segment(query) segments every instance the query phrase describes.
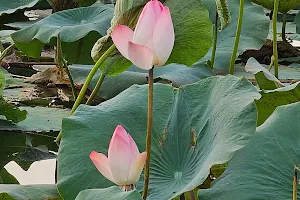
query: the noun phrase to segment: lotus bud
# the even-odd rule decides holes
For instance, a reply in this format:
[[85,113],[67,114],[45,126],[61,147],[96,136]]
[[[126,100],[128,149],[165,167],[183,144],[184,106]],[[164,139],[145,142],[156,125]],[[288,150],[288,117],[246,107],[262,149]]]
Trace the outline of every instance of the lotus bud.
[[146,152],[140,153],[137,146],[135,142],[132,138],[121,125],[118,125],[115,130],[110,142],[108,150],[108,157],[101,153],[98,153],[94,151],[90,154],[90,158],[100,173],[106,178],[117,185],[124,190],[130,190],[135,188],[135,184],[139,179],[145,163],[146,159]]

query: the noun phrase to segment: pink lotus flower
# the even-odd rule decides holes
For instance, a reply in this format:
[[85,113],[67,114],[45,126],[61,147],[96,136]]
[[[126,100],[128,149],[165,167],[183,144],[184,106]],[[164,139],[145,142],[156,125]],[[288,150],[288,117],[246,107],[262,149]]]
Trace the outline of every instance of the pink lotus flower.
[[146,152],[140,153],[136,144],[132,138],[121,125],[118,125],[115,130],[110,142],[108,150],[108,157],[101,153],[98,153],[94,151],[90,154],[90,158],[100,173],[109,180],[114,183],[120,186],[123,186],[135,184],[139,179],[145,163],[146,157]]
[[135,65],[140,68],[147,70],[151,69],[153,65],[157,65],[161,66],[165,64],[169,57],[173,48],[174,44],[174,30],[169,8],[163,5],[160,1],[156,0],[150,0],[145,6],[139,18],[134,32],[126,26],[122,25],[117,25],[113,31],[111,36],[114,43],[121,54]]

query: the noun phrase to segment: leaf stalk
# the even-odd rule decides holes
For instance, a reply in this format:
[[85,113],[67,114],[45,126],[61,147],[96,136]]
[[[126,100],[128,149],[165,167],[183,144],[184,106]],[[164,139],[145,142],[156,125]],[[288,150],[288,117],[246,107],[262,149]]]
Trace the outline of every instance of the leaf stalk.
[[233,51],[230,63],[229,73],[232,74],[234,73],[234,67],[237,55],[238,48],[239,44],[240,38],[242,27],[243,18],[244,14],[244,0],[240,0],[239,14],[237,28],[235,40]]
[[[70,116],[74,113],[82,101],[90,83],[95,74],[101,65],[106,59],[116,48],[114,44],[110,47],[110,48],[106,50],[106,51],[98,60],[90,72],[83,86],[80,91],[78,96],[75,102],[69,115]],[[61,139],[62,135],[62,131],[61,130],[58,136],[57,135],[56,142],[57,142]]]
[[279,75],[278,58],[277,41],[277,17],[279,2],[279,0],[274,0],[274,6],[272,22],[273,30],[273,48],[274,64],[275,76],[277,79]]

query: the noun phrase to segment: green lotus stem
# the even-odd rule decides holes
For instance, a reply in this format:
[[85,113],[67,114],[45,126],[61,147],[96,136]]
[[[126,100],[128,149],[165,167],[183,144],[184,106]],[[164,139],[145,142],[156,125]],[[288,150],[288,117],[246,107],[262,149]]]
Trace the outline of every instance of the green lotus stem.
[[[60,36],[58,33],[57,39],[57,43],[55,55],[55,60],[56,64],[59,68],[61,72],[62,72],[64,69],[67,74],[69,79],[72,91],[74,100],[76,100],[77,96],[77,94],[75,86],[73,79],[69,70],[67,61],[65,60],[63,56],[61,44]],[[63,73],[60,74],[63,75]],[[62,76],[61,78],[63,78]]]
[[64,68],[67,74],[70,81],[70,83],[74,99],[75,101],[77,98],[77,94],[75,85],[73,79],[69,70],[68,66],[64,66]]
[[91,104],[93,100],[101,86],[105,78],[105,75],[103,74],[102,73],[96,85],[91,94],[86,103],[86,105],[90,105],[90,102]]
[[234,47],[230,63],[230,66],[229,73],[232,74],[234,73],[234,67],[237,55],[238,47],[240,39],[241,32],[242,28],[243,17],[244,13],[244,0],[240,0],[239,14],[237,27],[236,36],[235,40]]
[[5,58],[9,50],[13,48],[15,44],[12,44],[9,46],[1,52],[0,58],[0,62]]
[[[70,116],[74,113],[80,104],[82,100],[84,97],[86,90],[87,90],[90,83],[93,77],[101,65],[106,59],[115,49],[116,48],[114,44],[99,58],[99,59],[94,66],[90,72],[76,100],[69,115]],[[57,142],[61,139],[62,135],[62,131],[61,130],[58,136],[57,135],[56,142]]]
[[216,10],[216,16],[214,28],[213,43],[212,55],[211,60],[211,68],[214,69],[215,58],[216,54],[217,47],[218,31],[218,13]]
[[285,12],[283,15],[283,19],[282,24],[283,22],[282,27],[282,40],[285,42],[287,42],[286,37],[286,27],[287,19],[287,15]]
[[297,200],[297,192],[298,178],[298,170],[297,166],[294,166],[294,173],[293,188],[293,200]]
[[149,83],[148,94],[148,116],[147,127],[146,146],[146,150],[147,154],[145,166],[144,179],[143,196],[143,200],[146,200],[148,194],[150,167],[150,157],[151,149],[152,137],[152,133],[153,113],[153,91],[154,75],[153,77],[154,66],[149,70],[148,85]]
[[272,18],[273,22],[272,24],[273,26],[273,48],[274,64],[275,76],[277,79],[279,74],[278,65],[278,58],[277,41],[277,17],[279,2],[279,0],[274,0],[274,5],[273,16],[273,20]]

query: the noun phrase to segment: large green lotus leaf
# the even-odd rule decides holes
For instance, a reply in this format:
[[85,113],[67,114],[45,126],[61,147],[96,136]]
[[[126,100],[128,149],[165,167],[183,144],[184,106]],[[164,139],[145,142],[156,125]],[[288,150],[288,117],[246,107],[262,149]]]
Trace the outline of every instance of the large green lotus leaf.
[[[246,147],[238,151],[233,157],[223,175],[213,183],[212,188],[205,190],[200,190],[198,194],[201,200],[236,200],[234,199],[251,200],[257,199],[266,200],[292,200],[294,172],[294,166],[300,167],[300,130],[299,132],[300,120],[299,115],[300,103],[295,103],[289,105],[278,107],[275,111],[265,123],[258,127],[254,138]],[[298,196],[300,189],[298,183]]]
[[[227,162],[232,156],[235,151],[243,147],[254,134],[256,126],[256,110],[253,99],[261,97],[253,85],[244,78],[239,78],[232,76],[225,77],[209,77],[198,82],[175,89],[169,85],[161,84],[155,84],[154,93],[153,131],[151,161],[149,199],[171,199],[184,192],[189,191],[200,185],[208,176],[210,169],[213,165]],[[94,150],[103,153],[107,153],[109,141],[116,126],[120,124],[131,134],[141,151],[145,151],[145,144],[147,117],[147,85],[140,86],[134,85],[114,98],[96,106],[80,106],[70,118],[64,118],[62,127],[63,135],[58,156],[58,189],[64,199],[73,199],[82,190],[94,188],[103,188],[113,185],[99,173],[89,158],[89,154]],[[137,186],[141,191],[143,181],[142,177]]]
[[103,189],[91,189],[85,190],[79,193],[76,198],[75,200],[108,200],[106,199],[113,200],[142,200],[141,196],[137,190],[129,191],[131,192],[125,192],[123,191],[119,188],[115,186],[111,187]]
[[0,3],[0,16],[5,13],[8,14],[14,13],[16,10],[21,9],[33,7],[39,0],[1,0]]
[[110,27],[110,23],[113,13],[113,7],[109,5],[105,5],[101,6],[95,6],[78,8],[61,11],[53,14],[31,25],[16,32],[11,35],[17,47],[29,56],[36,57],[40,56],[40,53],[44,45],[49,43],[56,44],[56,38],[59,34],[64,55],[69,62],[74,63],[74,62],[81,63],[91,63],[90,53],[93,43],[102,35],[106,35],[106,30]]
[[297,82],[297,83],[284,87],[273,90],[267,90],[261,91],[261,95],[262,95],[261,99],[255,101],[258,111],[258,122],[257,120],[258,125],[259,125],[263,124],[266,119],[271,115],[278,106],[285,105],[297,102],[299,102],[300,96],[300,82]]
[[[245,0],[243,24],[242,28],[241,37],[238,50],[238,55],[248,49],[259,49],[263,44],[268,35],[269,29],[270,20],[266,17],[262,6],[253,5],[250,0]],[[215,64],[215,69],[228,73],[229,66],[233,49],[236,32],[238,16],[239,14],[239,6],[240,0],[229,0],[228,3],[231,16],[231,23],[224,29],[218,34],[217,48]],[[216,8],[215,1],[209,0],[203,0],[203,3],[208,7],[212,22],[214,19]],[[206,65],[206,62],[211,59],[212,51],[211,49],[200,61],[194,65]]]
[[[286,13],[290,10],[300,5],[300,0],[280,0],[279,3],[278,11],[284,13]],[[273,10],[274,6],[274,0],[253,0],[251,1],[257,4],[261,5],[268,9]]]
[[58,193],[55,185],[35,185],[25,186],[9,184],[10,185],[1,184],[0,187],[0,199],[7,200],[30,200],[28,199],[35,200],[46,200],[44,199],[51,200],[61,200],[61,198]]
[[193,64],[202,57],[206,55],[211,45],[212,37],[212,23],[210,22],[209,15],[208,11],[201,1],[197,0],[165,0],[164,5],[169,7],[170,9],[175,32],[175,44],[170,57],[168,63],[177,63],[184,64],[188,66]]
[[[180,87],[178,86],[194,83],[204,78],[215,75],[210,68],[206,67],[207,66],[197,68],[195,67],[188,67],[184,65],[174,64],[170,64],[163,67],[156,67],[154,70],[154,77],[157,82],[161,80],[170,83],[175,87]],[[106,76],[102,85],[97,95],[104,99],[109,99],[115,96],[124,90],[128,88],[134,84],[147,84],[148,72],[140,69],[134,66],[132,66],[126,71],[116,76]],[[93,66],[83,65],[74,65],[70,66],[70,70],[75,83],[80,85],[83,84],[90,71]],[[90,91],[94,88],[101,74],[100,69],[93,78],[89,87]]]

